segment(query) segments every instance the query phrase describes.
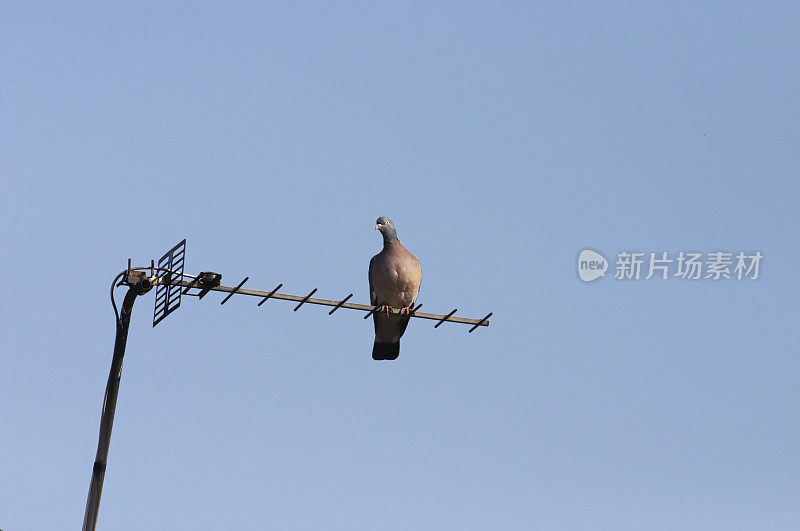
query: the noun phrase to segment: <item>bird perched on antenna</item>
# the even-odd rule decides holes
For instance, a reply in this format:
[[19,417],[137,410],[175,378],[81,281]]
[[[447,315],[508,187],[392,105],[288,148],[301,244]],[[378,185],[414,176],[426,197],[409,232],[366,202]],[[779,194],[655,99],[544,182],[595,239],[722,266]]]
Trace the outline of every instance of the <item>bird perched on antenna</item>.
[[[392,221],[386,217],[379,217],[376,222],[375,230],[379,230],[383,237],[383,250],[371,259],[369,269],[370,300],[373,306],[382,305],[373,315],[375,335],[372,357],[376,360],[395,360],[399,354],[399,342],[409,322],[413,307],[417,299],[422,277],[420,261],[404,247],[398,239],[396,230]],[[393,314],[395,308],[401,311]]]

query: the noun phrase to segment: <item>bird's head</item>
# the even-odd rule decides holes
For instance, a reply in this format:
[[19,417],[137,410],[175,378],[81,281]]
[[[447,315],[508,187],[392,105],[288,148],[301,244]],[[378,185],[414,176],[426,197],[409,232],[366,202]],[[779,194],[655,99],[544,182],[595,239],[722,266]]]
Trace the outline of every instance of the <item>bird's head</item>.
[[375,230],[379,230],[382,234],[385,242],[389,242],[397,239],[397,235],[395,227],[392,221],[388,218],[382,216],[377,219],[376,223]]

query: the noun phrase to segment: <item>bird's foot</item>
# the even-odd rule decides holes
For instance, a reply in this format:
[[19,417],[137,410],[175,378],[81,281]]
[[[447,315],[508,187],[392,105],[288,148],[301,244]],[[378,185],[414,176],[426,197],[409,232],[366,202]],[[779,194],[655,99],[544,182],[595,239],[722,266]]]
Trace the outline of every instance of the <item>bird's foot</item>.
[[385,312],[387,316],[391,314],[393,312],[393,308],[390,305],[384,304],[379,309],[380,312]]
[[405,315],[410,316],[412,313],[412,309],[409,305],[409,307],[404,307],[400,309],[400,315]]

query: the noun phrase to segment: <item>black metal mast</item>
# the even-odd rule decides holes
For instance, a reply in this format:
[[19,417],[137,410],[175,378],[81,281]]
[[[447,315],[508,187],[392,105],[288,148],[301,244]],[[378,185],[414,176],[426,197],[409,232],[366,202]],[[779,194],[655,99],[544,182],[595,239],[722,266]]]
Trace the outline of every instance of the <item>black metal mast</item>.
[[126,344],[132,309],[136,297],[149,291],[152,285],[150,281],[143,272],[133,271],[126,275],[125,282],[129,288],[124,298],[116,328],[116,335],[112,361],[106,388],[100,424],[99,440],[87,501],[83,526],[83,531],[94,531],[97,523],[98,513],[110,442]]

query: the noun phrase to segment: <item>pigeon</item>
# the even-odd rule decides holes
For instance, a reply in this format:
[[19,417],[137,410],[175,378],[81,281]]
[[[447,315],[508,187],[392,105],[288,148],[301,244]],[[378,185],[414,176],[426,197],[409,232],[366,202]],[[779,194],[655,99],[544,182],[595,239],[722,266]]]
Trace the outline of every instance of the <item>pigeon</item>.
[[[399,342],[410,320],[411,312],[417,298],[422,278],[422,274],[420,261],[404,247],[398,239],[395,227],[392,221],[386,217],[379,217],[376,222],[375,230],[379,230],[383,237],[383,250],[371,259],[369,266],[370,301],[373,306],[381,306],[373,314],[375,338],[372,354],[373,360],[396,360],[399,354]],[[393,314],[392,309],[399,309],[401,313]]]

